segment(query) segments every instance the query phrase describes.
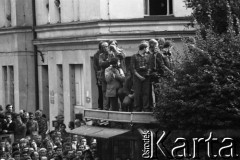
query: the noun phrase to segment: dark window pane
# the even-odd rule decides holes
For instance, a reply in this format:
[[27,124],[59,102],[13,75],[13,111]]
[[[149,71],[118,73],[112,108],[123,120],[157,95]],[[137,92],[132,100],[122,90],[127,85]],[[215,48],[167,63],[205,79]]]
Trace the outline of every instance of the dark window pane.
[[167,15],[167,0],[149,0],[150,14],[151,15]]

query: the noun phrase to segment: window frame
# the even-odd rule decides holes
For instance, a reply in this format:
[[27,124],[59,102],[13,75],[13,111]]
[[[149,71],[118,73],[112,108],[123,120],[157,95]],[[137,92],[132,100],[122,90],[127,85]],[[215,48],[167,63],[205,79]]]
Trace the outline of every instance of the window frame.
[[163,15],[150,15],[150,8],[149,1],[151,0],[144,0],[144,16],[172,16],[173,14],[173,1],[175,0],[172,0],[172,13],[170,13],[170,0],[167,0],[167,14]]

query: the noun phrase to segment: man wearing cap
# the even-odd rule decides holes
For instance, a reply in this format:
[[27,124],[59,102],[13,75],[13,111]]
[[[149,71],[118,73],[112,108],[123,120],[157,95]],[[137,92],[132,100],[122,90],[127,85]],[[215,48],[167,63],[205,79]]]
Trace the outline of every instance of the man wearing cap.
[[134,106],[133,111],[137,112],[146,111],[150,111],[149,100],[150,84],[150,80],[149,75],[151,71],[151,58],[149,54],[148,55],[149,49],[149,43],[146,41],[142,41],[140,45],[139,46],[139,51],[131,57],[131,65],[133,76],[133,86],[135,95],[134,96]]

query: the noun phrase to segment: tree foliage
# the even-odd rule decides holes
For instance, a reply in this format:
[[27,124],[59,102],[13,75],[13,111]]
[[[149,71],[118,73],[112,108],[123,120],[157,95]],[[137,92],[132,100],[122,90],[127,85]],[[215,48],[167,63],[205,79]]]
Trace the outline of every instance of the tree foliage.
[[228,26],[228,20],[229,16],[228,12],[229,8],[230,10],[233,21],[235,27],[236,25],[236,20],[240,18],[240,1],[238,0],[192,0],[190,5],[188,6],[191,6],[193,10],[193,17],[201,27],[209,29],[210,28],[212,28],[214,32],[219,33],[226,33]]
[[[235,127],[239,126],[240,118],[240,40],[240,36],[236,30],[240,28],[238,22],[238,18],[233,19],[232,10],[233,10],[229,3],[224,3],[221,9],[217,7],[210,5],[212,11],[208,13],[208,18],[213,20],[212,16],[219,12],[224,8],[226,13],[226,27],[224,32],[219,32],[217,22],[213,22],[203,19],[196,19],[200,27],[196,32],[196,44],[192,44],[188,39],[183,39],[185,44],[184,58],[179,68],[175,68],[175,77],[176,81],[170,81],[169,79],[161,78],[155,91],[158,97],[158,102],[154,112],[154,114],[161,124],[171,128],[188,129],[207,129],[231,127]],[[197,14],[196,18],[203,16],[207,6],[204,6]],[[198,0],[192,2],[197,2],[203,6],[214,2]],[[220,0],[216,0],[216,5],[223,1]],[[201,34],[203,30],[205,34]]]

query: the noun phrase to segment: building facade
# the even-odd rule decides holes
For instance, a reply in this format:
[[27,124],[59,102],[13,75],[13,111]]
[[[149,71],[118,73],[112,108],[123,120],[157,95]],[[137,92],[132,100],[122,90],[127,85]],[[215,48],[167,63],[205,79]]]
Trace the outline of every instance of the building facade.
[[189,22],[188,16],[191,14],[191,9],[186,8],[184,0],[26,0],[22,1],[18,0],[0,0],[0,74],[2,78],[0,80],[0,103],[4,106],[9,103],[13,103],[16,111],[23,109],[29,111],[34,111],[37,109],[42,109],[52,123],[56,115],[64,115],[64,121],[66,125],[70,121],[74,120],[75,114],[82,113],[84,109],[93,109],[97,108],[97,94],[96,78],[93,71],[92,58],[98,47],[98,42],[101,40],[113,39],[117,40],[120,48],[124,49],[127,55],[127,61],[130,62],[130,56],[137,52],[137,47],[141,40],[162,37],[173,40],[176,46],[181,52],[181,36],[188,36],[194,34],[194,29],[186,26]]

